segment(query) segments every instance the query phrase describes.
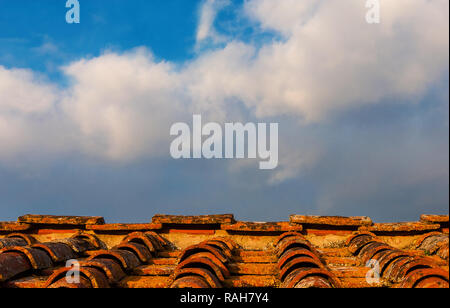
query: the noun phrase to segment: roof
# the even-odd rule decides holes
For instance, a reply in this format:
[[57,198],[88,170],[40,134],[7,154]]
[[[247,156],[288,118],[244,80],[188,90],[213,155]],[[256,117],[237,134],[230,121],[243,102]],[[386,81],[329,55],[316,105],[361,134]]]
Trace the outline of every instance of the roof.
[[[121,288],[221,288],[260,287],[303,288],[307,287],[340,288],[396,287],[405,288],[449,287],[449,216],[422,215],[419,221],[400,223],[373,223],[369,217],[333,217],[292,215],[288,221],[265,223],[236,221],[232,214],[225,215],[187,216],[155,215],[150,222],[139,224],[107,224],[102,217],[83,217],[27,215],[18,218],[17,222],[0,222],[0,287],[9,288],[104,288],[108,287]],[[76,271],[81,279],[74,282],[65,278]]]

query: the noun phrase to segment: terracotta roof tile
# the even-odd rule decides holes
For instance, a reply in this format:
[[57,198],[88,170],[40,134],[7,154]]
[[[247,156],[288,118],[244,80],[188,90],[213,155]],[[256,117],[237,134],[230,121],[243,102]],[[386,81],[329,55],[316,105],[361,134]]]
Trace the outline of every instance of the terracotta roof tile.
[[[396,287],[414,287],[422,280],[432,278],[439,280],[434,282],[435,284],[448,287],[448,266],[446,271],[442,270],[439,265],[433,259],[416,255],[403,250],[397,249],[370,235],[364,234],[360,236],[357,234],[350,239],[348,246],[350,251],[361,260],[361,264],[368,264],[369,262],[376,261],[379,268],[379,274],[386,284]],[[429,269],[423,272],[422,269]]]
[[149,223],[133,224],[122,224],[116,223],[118,224],[114,224],[92,225],[87,225],[86,228],[87,230],[102,231],[107,231],[105,232],[112,231],[144,231],[157,230],[162,229],[162,224]]
[[418,232],[439,230],[442,227],[438,224],[433,224],[418,222],[402,222],[400,223],[376,223],[372,225],[368,226],[363,226],[359,228],[360,231],[381,232],[410,232],[414,231]]
[[152,217],[152,223],[157,224],[170,224],[187,225],[204,224],[208,225],[217,224],[230,224],[235,222],[233,214],[215,215],[191,216],[164,215],[158,214]]
[[279,232],[298,231],[302,231],[303,227],[300,225],[291,224],[286,222],[280,222],[268,223],[260,222],[262,223],[256,222],[237,222],[233,224],[222,224],[222,230],[233,231],[256,232]]
[[449,223],[449,215],[427,215],[423,214],[425,215],[421,215],[420,219],[424,222],[435,223]]
[[21,231],[25,231],[31,228],[31,226],[32,225],[28,224],[13,222],[0,222],[0,233],[1,231],[10,232]]
[[64,216],[42,215],[26,215],[18,217],[18,223],[39,224],[45,224],[68,225],[93,225],[104,224],[104,220],[103,217],[94,217],[72,216]]
[[[292,215],[289,221],[263,223],[235,221],[233,215],[189,216],[155,215],[151,223],[135,224],[105,224],[102,217],[76,217],[28,215],[20,217],[16,223],[0,223],[0,287],[29,288],[108,288],[171,288],[197,287],[206,288],[275,287],[288,288],[305,288],[309,287],[332,288],[346,287],[351,288],[384,287],[421,288],[448,287],[448,216],[422,215],[420,222],[382,224],[373,222],[368,217],[325,217]],[[366,266],[370,264],[379,266],[380,280],[367,280],[368,272],[375,270]],[[75,272],[80,274],[80,279],[74,282],[66,279],[66,274]],[[78,262],[78,267],[66,267],[69,260]]]
[[312,225],[337,226],[361,226],[372,225],[372,220],[368,217],[350,217],[328,216],[312,216],[292,215],[290,218],[291,223],[303,224]]

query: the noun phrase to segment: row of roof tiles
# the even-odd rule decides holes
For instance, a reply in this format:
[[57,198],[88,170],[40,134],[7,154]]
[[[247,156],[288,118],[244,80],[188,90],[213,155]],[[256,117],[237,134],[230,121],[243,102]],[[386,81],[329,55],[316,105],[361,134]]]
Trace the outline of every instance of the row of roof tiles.
[[[362,228],[377,226],[366,218],[292,216],[290,222],[274,223],[254,223],[236,222],[232,215],[194,216],[174,216],[156,215],[148,226],[162,225],[153,231],[133,232],[140,224],[129,225],[125,224],[106,225],[102,217],[66,217],[27,215],[19,218],[18,222],[0,224],[0,287],[69,287],[73,288],[90,287],[280,287],[290,288],[319,287],[325,288],[385,286],[404,287],[448,287],[448,216],[437,216],[423,215],[420,222],[397,225],[394,229],[379,228],[373,233]],[[325,247],[312,244],[305,234],[309,227],[331,230],[351,226],[351,234]],[[167,237],[167,229],[186,227],[215,228],[227,236],[218,236],[213,232],[206,240],[204,235],[183,237],[170,239],[191,243],[181,249]],[[67,238],[56,238],[49,242],[38,243],[35,234],[52,225],[55,233],[60,229],[65,233],[68,226],[77,230],[75,234]],[[366,278],[368,270],[365,266],[368,260],[377,261],[380,267],[380,282],[370,285]],[[415,234],[409,249],[398,249],[386,243],[386,239],[396,242],[405,236],[405,231]],[[77,283],[66,280],[67,273],[74,270],[65,266],[65,260],[76,259],[80,262],[77,270],[81,278]],[[117,234],[119,230],[121,240],[112,246],[105,243],[99,238],[108,239],[105,233]],[[258,240],[268,241],[268,247],[248,250],[246,243]],[[382,236],[385,230],[399,232],[389,237]],[[434,229],[417,228],[418,224],[439,227]],[[18,226],[30,226],[18,233]],[[315,235],[312,239],[323,238],[328,236]],[[268,232],[259,239],[260,232]]]
[[202,225],[214,229],[214,228],[232,231],[280,232],[299,231],[303,229],[343,229],[376,232],[418,232],[443,230],[448,232],[449,222],[449,215],[421,215],[420,221],[414,222],[388,223],[373,223],[369,217],[347,217],[313,216],[291,215],[289,222],[271,222],[267,223],[247,222],[236,221],[231,213],[224,215],[186,216],[164,215],[155,215],[152,219],[151,223],[131,224],[106,224],[103,217],[85,217],[63,216],[37,215],[27,215],[19,217],[17,222],[0,222],[0,231],[25,231],[33,228],[33,225],[62,225],[83,227],[88,230],[110,231],[133,230],[158,230],[166,226],[178,225],[176,226]]
[[[177,257],[171,268],[161,267],[158,275],[164,274],[162,269],[168,269],[165,273],[168,277],[160,286],[181,288],[186,287],[218,288],[230,283],[231,275],[239,272],[239,266],[235,262],[239,255],[245,255],[231,238],[214,238],[188,247],[181,252],[170,249],[170,243],[156,233],[143,233],[137,232],[126,235],[120,244],[108,250],[103,243],[91,234],[78,234],[70,238],[46,243],[38,243],[30,236],[19,234],[11,234],[0,241],[4,248],[0,250],[0,281],[6,281],[34,270],[34,274],[47,275],[46,279],[40,280],[35,286],[54,288],[60,287],[81,288],[92,287],[101,288],[116,286],[129,275],[150,274],[152,264],[157,263],[155,258],[164,254]],[[267,270],[261,274],[261,266],[256,274],[274,275],[272,281],[278,281],[279,287],[290,288],[318,287],[325,288],[337,288],[342,286],[342,273],[330,270],[324,255],[318,250],[299,232],[287,232],[279,236],[273,243],[275,247],[272,253],[258,256],[261,263]],[[413,253],[393,248],[371,234],[363,232],[355,234],[347,240],[346,249],[361,260],[363,264],[370,260],[378,260],[382,277],[389,283],[402,287],[448,287],[448,266],[446,271],[441,262]],[[61,263],[72,258],[81,258],[79,272],[82,278],[76,283],[66,281],[66,275],[74,268],[64,267]],[[419,249],[422,245],[442,247],[445,241],[443,235],[429,234],[420,238],[417,244]],[[263,256],[272,258],[261,260]],[[242,282],[247,286],[250,281]],[[254,282],[262,276],[256,276]],[[446,244],[448,252],[448,236]],[[137,280],[134,275],[131,280]],[[275,266],[269,267],[270,262]],[[59,263],[63,267],[56,267]]]

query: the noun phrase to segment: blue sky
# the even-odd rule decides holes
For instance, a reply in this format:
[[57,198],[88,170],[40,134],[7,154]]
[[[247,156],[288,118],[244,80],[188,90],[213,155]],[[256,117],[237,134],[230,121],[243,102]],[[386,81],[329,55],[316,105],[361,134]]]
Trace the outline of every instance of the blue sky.
[[[294,2],[290,1],[251,0],[247,1],[208,0],[203,1],[81,0],[81,24],[67,24],[65,1],[0,0],[0,220],[13,220],[22,214],[100,215],[110,222],[147,222],[155,213],[193,214],[234,213],[238,219],[262,221],[287,220],[290,214],[370,216],[377,221],[415,220],[423,213],[448,214],[449,184],[448,133],[448,0],[418,0],[407,8],[403,1],[386,1],[381,10],[382,22],[378,25],[366,25],[364,18],[367,9],[359,1],[351,0],[344,6],[340,0]],[[278,122],[280,126],[280,166],[274,171],[260,171],[255,161],[195,160],[173,160],[168,153],[170,141],[169,127],[177,121],[192,121],[192,113],[200,113],[208,120],[221,123],[239,121]]]
[[193,56],[193,50],[199,3],[194,1],[173,0],[162,2],[155,1],[133,0],[128,4],[120,0],[108,1],[96,0],[82,1],[81,23],[76,25],[67,23],[65,19],[66,12],[65,1],[58,1],[46,0],[37,2],[30,0],[11,1],[1,0],[1,6],[0,25],[2,37],[1,52],[3,61],[3,65],[11,67],[25,67],[43,72],[47,72],[49,66],[58,66],[71,60],[86,56],[96,56],[106,49],[125,50],[138,46],[148,46],[157,56],[173,61],[180,61]]

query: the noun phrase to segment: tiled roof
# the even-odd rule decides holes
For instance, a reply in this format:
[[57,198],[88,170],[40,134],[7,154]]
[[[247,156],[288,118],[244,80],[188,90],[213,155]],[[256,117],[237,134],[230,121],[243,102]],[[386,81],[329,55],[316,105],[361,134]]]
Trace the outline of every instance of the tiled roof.
[[[150,223],[136,224],[106,224],[102,217],[78,217],[27,215],[18,218],[17,222],[0,222],[0,287],[33,288],[104,288],[108,287],[123,288],[218,288],[263,287],[304,288],[308,287],[337,288],[394,287],[406,288],[449,287],[449,216],[424,215],[416,222],[383,224],[375,223],[368,217],[324,217],[292,215],[289,221],[266,223],[236,221],[233,215],[183,216],[155,215]],[[74,272],[80,273],[80,279],[75,282],[65,278]],[[67,267],[67,260],[77,260],[80,267]]]

